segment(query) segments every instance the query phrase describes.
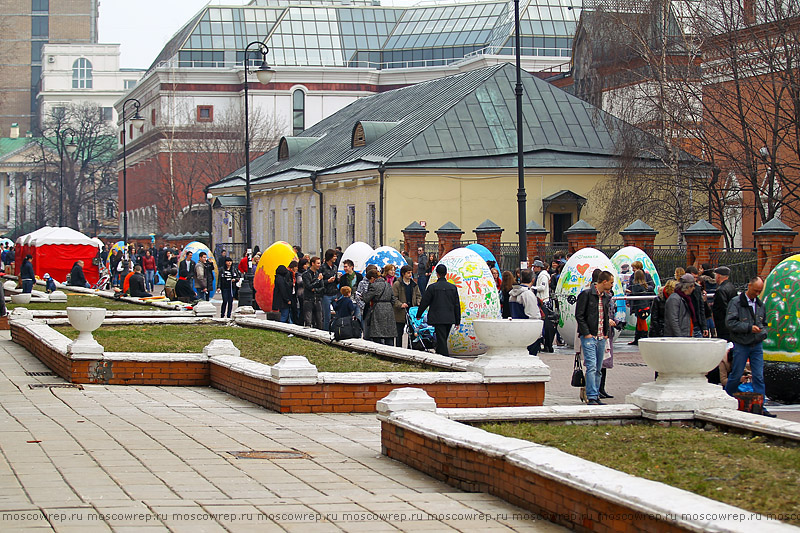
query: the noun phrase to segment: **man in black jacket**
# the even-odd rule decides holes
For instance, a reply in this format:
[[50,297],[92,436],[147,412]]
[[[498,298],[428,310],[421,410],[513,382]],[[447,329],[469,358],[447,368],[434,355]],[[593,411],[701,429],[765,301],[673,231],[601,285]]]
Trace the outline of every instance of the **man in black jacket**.
[[614,280],[613,273],[603,270],[598,277],[598,281],[580,293],[577,299],[575,311],[579,338],[575,339],[575,343],[581,342],[581,349],[584,356],[586,375],[586,394],[589,405],[603,405],[599,398],[599,389],[602,378],[602,363],[610,329],[616,325],[611,308],[609,291],[613,288]]
[[141,265],[136,265],[134,268],[134,272],[129,281],[129,293],[131,297],[150,297],[153,295],[146,291],[146,284],[144,276],[142,273],[142,269]]
[[729,279],[730,273],[730,269],[725,266],[721,266],[714,270],[716,284],[717,284],[712,307],[713,318],[717,333],[717,336],[730,342],[731,340],[730,332],[726,324],[726,316],[729,303],[737,296],[737,290]]
[[[734,344],[733,351],[733,360],[726,387],[726,391],[730,396],[737,392],[747,362],[749,359],[751,371],[753,391],[758,394],[765,395],[763,348],[762,344],[767,335],[766,320],[764,304],[757,296],[763,292],[764,282],[760,277],[756,276],[749,281],[746,291],[730,301],[725,321]],[[761,412],[766,416],[775,417],[765,409]]]
[[442,264],[436,266],[437,281],[433,284],[428,286],[417,310],[416,319],[421,319],[425,310],[429,308],[427,319],[428,324],[434,326],[436,337],[436,353],[447,356],[449,352],[447,342],[452,325],[459,325],[461,320],[461,313],[460,300],[457,288],[446,280],[447,267]]
[[319,271],[321,261],[319,257],[312,257],[310,261],[310,267],[302,274],[303,292],[303,317],[304,325],[308,327],[312,326],[318,329],[322,329],[323,323],[323,316],[321,304],[321,300],[324,287],[323,274]]
[[699,324],[693,324],[693,337],[709,337],[710,333],[708,327],[706,312],[706,296],[702,287],[699,283],[700,273],[696,266],[691,265],[686,268],[686,273],[692,274],[695,279],[695,288],[691,295],[692,301],[698,317]]
[[284,323],[291,323],[290,314],[292,303],[294,276],[285,265],[279,265],[276,270],[273,293],[272,304],[272,309],[280,312],[280,321]]
[[328,249],[325,253],[325,261],[321,266],[321,271],[324,283],[324,289],[321,298],[321,305],[323,317],[323,329],[330,330],[331,312],[331,303],[339,293],[338,278],[339,278],[338,267],[336,264],[337,254],[335,249]]
[[84,261],[78,259],[74,264],[70,273],[70,281],[69,285],[78,287],[89,288],[90,286],[86,279],[83,271]]

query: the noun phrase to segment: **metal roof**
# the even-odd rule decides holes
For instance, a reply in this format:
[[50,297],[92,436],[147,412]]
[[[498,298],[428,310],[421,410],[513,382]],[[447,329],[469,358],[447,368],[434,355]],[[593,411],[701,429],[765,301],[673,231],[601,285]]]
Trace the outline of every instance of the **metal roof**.
[[[304,150],[282,161],[277,161],[277,149],[273,149],[251,163],[251,176],[259,176],[258,183],[309,176],[312,169],[322,173],[344,165],[367,161],[371,163],[383,162],[387,167],[516,168],[515,102],[514,98],[515,70],[513,65],[505,63],[436,79],[358,99],[346,107],[309,128],[301,136],[321,138]],[[608,169],[616,166],[616,137],[622,135],[637,138],[652,152],[660,144],[655,138],[542,80],[523,71],[523,100],[525,165],[529,168],[585,168]],[[360,121],[399,123],[364,147],[351,147],[351,136],[354,125]],[[243,174],[244,169],[239,169],[226,179]],[[645,163],[660,165],[654,157]],[[692,157],[683,153],[684,160]]]

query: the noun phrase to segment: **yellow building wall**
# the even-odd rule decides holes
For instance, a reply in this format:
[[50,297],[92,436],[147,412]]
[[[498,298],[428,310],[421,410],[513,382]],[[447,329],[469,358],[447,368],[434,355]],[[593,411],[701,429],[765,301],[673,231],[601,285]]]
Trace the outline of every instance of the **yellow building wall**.
[[[398,171],[386,173],[386,191],[387,245],[398,246],[402,236],[402,229],[413,221],[425,221],[429,231],[428,240],[437,240],[435,231],[450,220],[464,231],[463,239],[473,241],[476,237],[473,230],[485,220],[490,219],[504,229],[503,241],[516,242],[518,238],[517,191],[518,186],[516,172],[503,174],[484,174],[443,172],[439,174],[429,173],[424,174]],[[600,182],[608,178],[602,174],[541,174],[527,173],[526,177],[527,211],[526,222],[533,220],[550,230],[550,220],[543,220],[542,199],[565,188],[585,197],[589,200],[581,212],[581,218],[594,226],[597,222],[597,216],[589,192]],[[578,221],[577,214],[573,209],[573,223]]]

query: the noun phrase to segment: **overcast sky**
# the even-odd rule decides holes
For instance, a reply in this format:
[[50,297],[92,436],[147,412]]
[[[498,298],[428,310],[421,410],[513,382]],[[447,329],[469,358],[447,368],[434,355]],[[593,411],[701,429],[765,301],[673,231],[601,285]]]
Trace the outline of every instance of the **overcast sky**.
[[[99,10],[99,43],[121,43],[121,68],[148,68],[168,40],[195,14],[208,3],[219,5],[246,5],[248,0],[180,0],[101,0]],[[417,2],[414,0],[383,0],[382,5],[408,5]]]

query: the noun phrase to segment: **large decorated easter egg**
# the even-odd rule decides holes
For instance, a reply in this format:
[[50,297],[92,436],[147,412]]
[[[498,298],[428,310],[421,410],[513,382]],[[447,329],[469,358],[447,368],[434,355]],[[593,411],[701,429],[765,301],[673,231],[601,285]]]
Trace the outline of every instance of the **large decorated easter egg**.
[[344,273],[344,261],[348,259],[352,261],[356,272],[363,272],[366,266],[367,259],[371,257],[375,251],[371,246],[363,242],[358,241],[353,243],[345,249],[339,262],[339,273]]
[[[473,356],[486,352],[486,346],[479,342],[474,331],[473,320],[482,318],[489,319],[500,318],[500,303],[496,285],[486,262],[474,251],[463,248],[457,248],[446,254],[439,262],[447,267],[446,279],[458,289],[461,307],[461,324],[452,330],[448,339],[448,348],[451,356]],[[435,272],[431,275],[429,286],[434,283],[438,278]]]
[[260,308],[265,311],[271,311],[273,308],[273,296],[276,271],[279,265],[288,266],[293,261],[297,260],[296,252],[289,243],[282,241],[277,241],[263,251],[255,270],[253,282],[256,293],[255,297]]
[[767,396],[773,399],[790,403],[797,403],[800,399],[800,253],[785,259],[774,268],[765,281],[762,297],[765,306],[768,332],[767,339],[763,342],[764,360],[764,374]]
[[[639,260],[643,265],[644,270],[651,275],[655,284],[655,293],[658,294],[658,290],[661,286],[660,278],[655,266],[649,256],[644,251],[637,247],[633,246],[621,247],[610,259],[615,268],[614,274],[619,274],[622,280],[622,265],[625,264],[629,265],[630,281],[628,282],[633,283],[633,274],[632,263]],[[636,325],[636,317],[632,313],[628,313],[627,320],[627,329],[634,330]]]
[[394,265],[398,274],[401,267],[407,264],[406,260],[403,257],[396,249],[388,246],[383,246],[378,248],[368,257],[364,263],[364,269],[370,264],[375,265],[380,269],[381,269],[388,264]]
[[209,248],[203,243],[197,241],[193,241],[184,246],[179,255],[178,263],[182,262],[184,260],[187,251],[191,251],[192,255],[192,261],[199,262],[199,252],[205,252],[208,258],[207,262],[213,265],[214,275],[212,289],[208,292],[212,293],[216,289],[218,277],[218,268],[214,261],[214,258]]
[[494,263],[494,267],[499,269],[497,261],[495,257],[489,249],[482,245],[477,243],[473,243],[465,247],[475,252],[485,261],[486,261],[488,265],[490,261]]
[[[573,254],[564,266],[556,287],[555,297],[559,305],[560,314],[558,330],[565,342],[573,347],[576,340],[577,332],[577,322],[575,318],[575,306],[579,293],[590,286],[592,274],[595,270],[606,270],[614,274],[615,280],[612,292],[616,296],[622,296],[623,288],[614,266],[608,257],[599,250],[588,247],[580,250]],[[611,305],[615,310],[615,318],[621,318],[625,305],[622,299]]]

